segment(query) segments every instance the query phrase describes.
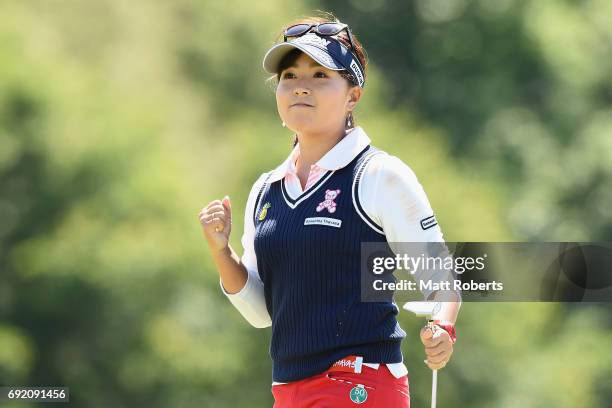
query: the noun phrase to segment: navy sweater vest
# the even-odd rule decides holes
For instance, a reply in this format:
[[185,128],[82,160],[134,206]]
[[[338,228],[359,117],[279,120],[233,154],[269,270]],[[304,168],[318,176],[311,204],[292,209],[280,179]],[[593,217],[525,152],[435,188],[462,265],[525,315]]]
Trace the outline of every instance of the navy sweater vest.
[[398,309],[393,302],[361,302],[360,284],[361,242],[386,242],[385,236],[372,229],[359,214],[368,219],[358,201],[357,189],[364,165],[379,150],[369,145],[342,169],[327,172],[318,182],[296,199],[291,199],[286,192],[283,180],[264,184],[260,191],[255,205],[254,220],[256,228],[255,247],[259,275],[263,283],[266,305],[272,320],[272,333],[270,352],[273,363],[273,381],[284,382],[295,381],[323,372],[342,357],[353,354],[363,356],[366,363],[397,363],[402,361],[401,341],[406,335],[397,322]]

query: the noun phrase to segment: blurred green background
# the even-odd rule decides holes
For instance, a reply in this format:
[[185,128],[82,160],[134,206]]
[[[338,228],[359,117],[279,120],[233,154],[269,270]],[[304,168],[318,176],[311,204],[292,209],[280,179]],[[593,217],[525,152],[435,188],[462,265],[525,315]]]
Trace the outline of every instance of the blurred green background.
[[[290,152],[292,135],[282,128],[276,110],[274,91],[261,67],[261,58],[287,22],[318,10],[330,11],[349,24],[367,49],[370,61],[368,88],[354,117],[378,146],[408,162],[422,182],[448,241],[612,241],[612,3],[605,0],[457,0],[245,1],[4,0],[0,2],[0,385],[57,385],[71,388],[71,407],[271,407],[271,363],[268,352],[270,329],[256,330],[246,322],[223,295],[198,222],[198,211],[213,199],[231,195],[235,221],[231,241],[239,251],[245,201],[251,185],[262,172],[277,166]],[[458,322],[459,339],[452,362],[439,375],[439,407],[612,407],[612,312],[609,304],[464,303]],[[402,311],[399,321],[409,334],[402,347],[408,368],[413,407],[428,407],[431,377],[417,333],[423,322]],[[26,403],[0,403],[8,407],[35,407]]]

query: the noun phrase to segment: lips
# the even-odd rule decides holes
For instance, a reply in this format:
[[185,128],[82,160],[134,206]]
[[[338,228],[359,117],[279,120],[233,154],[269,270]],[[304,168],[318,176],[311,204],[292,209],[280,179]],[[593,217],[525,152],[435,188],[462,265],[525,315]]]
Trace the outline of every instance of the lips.
[[315,106],[302,102],[298,102],[300,103],[295,103],[289,106],[292,107],[313,107]]

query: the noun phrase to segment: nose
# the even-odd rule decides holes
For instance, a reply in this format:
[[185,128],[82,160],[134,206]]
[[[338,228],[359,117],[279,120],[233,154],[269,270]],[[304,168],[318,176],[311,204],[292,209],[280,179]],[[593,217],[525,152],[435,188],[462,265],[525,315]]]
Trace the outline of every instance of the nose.
[[307,95],[311,92],[306,87],[302,86],[296,86],[294,90],[294,94],[297,95]]

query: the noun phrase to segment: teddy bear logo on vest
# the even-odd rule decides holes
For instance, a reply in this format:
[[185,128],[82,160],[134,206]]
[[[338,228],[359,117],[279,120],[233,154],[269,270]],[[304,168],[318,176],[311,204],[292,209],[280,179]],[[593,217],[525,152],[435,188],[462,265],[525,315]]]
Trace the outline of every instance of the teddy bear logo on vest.
[[339,195],[341,190],[337,189],[335,190],[331,190],[327,189],[325,193],[325,199],[323,202],[319,203],[316,209],[317,212],[321,212],[325,209],[327,209],[329,213],[335,213],[337,205],[334,201]]

